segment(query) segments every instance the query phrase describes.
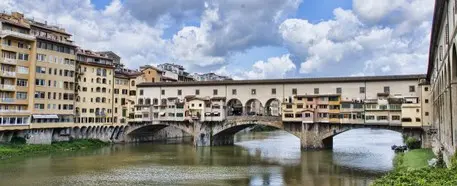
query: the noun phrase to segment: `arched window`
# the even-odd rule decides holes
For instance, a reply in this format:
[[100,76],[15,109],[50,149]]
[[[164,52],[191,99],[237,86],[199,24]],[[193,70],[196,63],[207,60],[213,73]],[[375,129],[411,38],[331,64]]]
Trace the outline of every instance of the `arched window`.
[[131,82],[131,86],[135,86],[135,81],[133,79]]
[[101,83],[101,79],[100,78],[96,78],[96,83]]
[[100,97],[96,97],[96,102],[98,103],[102,102],[101,101]]
[[159,99],[155,98],[153,100],[153,105],[157,105],[158,104],[158,100]]
[[97,76],[101,76],[102,75],[102,71],[101,68],[97,68],[96,73]]
[[107,71],[106,69],[103,69],[102,74],[102,76],[106,77]]
[[106,98],[104,96],[102,99],[102,103],[106,103]]
[[143,105],[143,99],[141,97],[139,100],[138,98],[138,103],[139,105]]
[[100,92],[101,90],[101,88],[100,87],[96,87],[96,92]]
[[102,91],[104,93],[106,93],[106,88],[102,88],[101,92]]
[[151,99],[149,98],[148,97],[145,101],[146,106],[147,105],[150,105],[151,103]]
[[166,105],[167,104],[167,100],[166,99],[162,99],[161,102],[162,105]]
[[108,83],[107,82],[107,81],[104,77],[102,80],[103,85],[104,84]]

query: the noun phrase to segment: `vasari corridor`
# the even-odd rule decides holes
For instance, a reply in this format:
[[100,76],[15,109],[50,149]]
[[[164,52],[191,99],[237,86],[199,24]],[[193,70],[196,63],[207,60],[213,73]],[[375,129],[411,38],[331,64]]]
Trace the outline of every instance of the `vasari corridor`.
[[398,185],[404,186],[457,185],[457,1],[451,0],[217,0],[1,0],[0,8],[0,185],[10,186],[33,185],[219,185],[387,186]]

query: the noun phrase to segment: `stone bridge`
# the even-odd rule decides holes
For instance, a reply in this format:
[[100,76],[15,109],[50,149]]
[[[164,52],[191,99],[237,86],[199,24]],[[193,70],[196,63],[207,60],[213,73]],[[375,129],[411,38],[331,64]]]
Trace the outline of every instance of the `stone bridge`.
[[178,122],[174,121],[157,123],[152,123],[130,124],[122,130],[124,134],[124,139],[128,140],[138,135],[154,135],[154,132],[170,126],[180,129],[194,138],[194,146],[206,146],[229,145],[234,144],[234,134],[246,128],[256,125],[261,125],[274,127],[288,132],[294,135],[300,139],[302,149],[321,149],[332,148],[333,144],[333,137],[344,132],[352,129],[361,128],[386,129],[400,132],[404,135],[414,137],[421,140],[423,143],[429,140],[421,128],[404,128],[398,125],[360,124],[347,124],[325,123],[312,123],[290,122],[282,122],[281,117],[269,116],[228,116],[225,121],[215,122],[201,122],[195,121],[191,122]]

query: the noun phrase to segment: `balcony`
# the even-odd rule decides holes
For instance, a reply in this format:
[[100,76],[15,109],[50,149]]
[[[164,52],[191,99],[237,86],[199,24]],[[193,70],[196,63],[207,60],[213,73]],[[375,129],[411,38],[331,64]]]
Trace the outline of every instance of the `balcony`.
[[14,91],[16,86],[14,85],[12,85],[0,84],[0,88],[1,90]]
[[8,71],[0,71],[0,76],[7,77],[16,77],[16,72]]
[[2,38],[8,36],[17,37],[15,38],[30,40],[35,40],[35,36],[28,34],[26,34],[22,33],[9,30],[1,30],[0,32],[0,36],[2,36]]
[[30,111],[26,110],[0,110],[0,114],[30,114]]
[[1,58],[0,61],[1,63],[8,64],[16,65],[17,64],[17,60],[15,59],[5,58]]
[[94,114],[98,117],[102,117],[106,116],[106,113],[104,112],[97,112]]
[[0,98],[0,101],[3,103],[11,103],[15,102],[15,99],[13,98]]

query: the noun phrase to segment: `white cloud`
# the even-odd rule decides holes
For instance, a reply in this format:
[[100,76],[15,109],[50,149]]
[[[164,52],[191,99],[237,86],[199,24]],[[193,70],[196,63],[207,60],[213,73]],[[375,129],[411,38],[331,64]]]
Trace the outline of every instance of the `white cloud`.
[[267,59],[267,61],[258,61],[254,63],[252,67],[249,71],[245,71],[238,75],[235,75],[237,79],[269,79],[282,78],[286,77],[287,73],[293,73],[296,69],[296,68],[295,64],[291,61],[290,56],[290,54],[285,54],[279,57],[272,57]]
[[[428,47],[429,33],[431,26],[432,3],[423,0],[390,2],[391,1],[363,1],[354,0],[354,7],[356,14],[350,10],[345,10],[338,8],[334,10],[334,19],[322,21],[314,24],[302,19],[287,19],[278,27],[286,47],[302,60],[299,72],[305,74],[334,75],[369,74],[424,73],[426,68],[426,59],[422,56],[426,56]],[[408,14],[413,17],[400,16],[401,19],[392,21],[384,26],[372,24],[390,18],[388,14],[394,12],[400,15]]]
[[125,10],[120,0],[114,0],[102,10],[96,10],[89,0],[82,1],[76,0],[68,0],[62,1],[58,0],[44,1],[38,1],[18,0],[13,3],[0,4],[0,9],[23,12],[27,16],[36,20],[42,21],[46,20],[50,24],[57,24],[65,28],[72,34],[77,45],[83,48],[97,51],[102,50],[111,50],[119,54],[126,65],[133,68],[149,63],[151,61],[156,61],[167,58],[166,40],[162,39],[163,29],[156,27],[152,27],[134,18],[129,12]]
[[173,36],[171,49],[173,58],[185,62],[188,67],[200,68],[211,66],[221,66],[226,65],[228,56],[238,52],[242,52],[248,49],[256,46],[277,45],[279,41],[278,33],[276,29],[282,20],[291,12],[295,11],[298,7],[300,0],[256,0],[250,1],[236,0],[230,1],[212,1],[205,3],[205,9],[202,14],[199,26],[187,26],[182,28],[178,33]]
[[[223,75],[230,75],[236,79],[277,78],[295,76],[296,72],[312,76],[334,75],[416,73],[425,72],[433,6],[433,1],[427,0],[353,0],[352,10],[337,8],[333,11],[334,18],[317,22],[289,17],[296,12],[302,0],[256,0],[248,1],[242,0],[220,1],[186,0],[156,0],[152,1],[132,0],[127,1],[113,0],[104,8],[97,10],[90,0],[39,0],[35,1],[23,0],[1,0],[0,9],[8,11],[19,11],[38,20],[47,20],[49,24],[58,24],[71,32],[77,44],[84,48],[95,50],[111,50],[119,54],[128,67],[135,68],[144,64],[168,62],[178,63],[193,71],[207,72],[212,70]],[[230,57],[256,47],[284,46],[290,54],[269,58],[265,61],[248,61],[233,69],[231,65]],[[164,33],[169,28],[173,28],[173,33]],[[242,69],[247,66],[247,70]]]

